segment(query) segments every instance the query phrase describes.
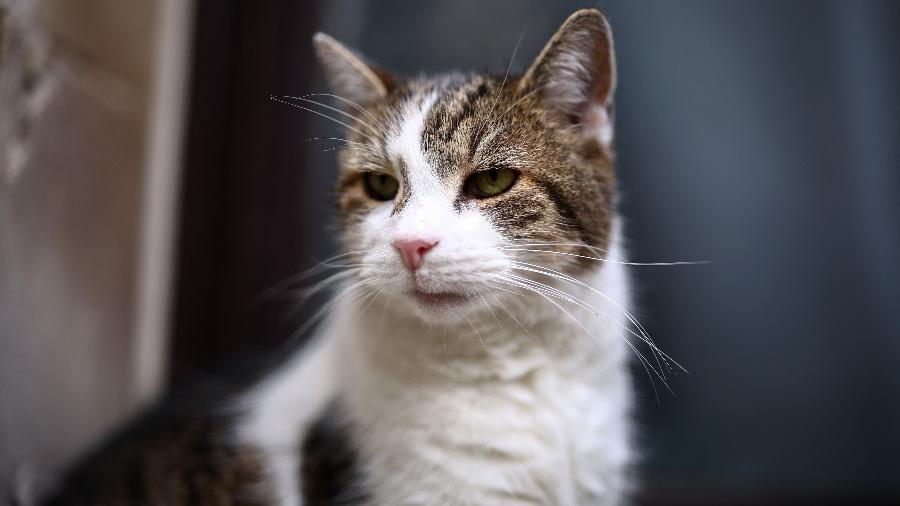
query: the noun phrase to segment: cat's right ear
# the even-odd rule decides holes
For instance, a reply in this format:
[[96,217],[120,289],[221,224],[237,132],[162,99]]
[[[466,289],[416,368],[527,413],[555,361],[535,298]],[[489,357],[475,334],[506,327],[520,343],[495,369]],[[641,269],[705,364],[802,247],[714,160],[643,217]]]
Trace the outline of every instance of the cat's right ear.
[[612,139],[612,104],[616,81],[616,68],[611,30],[605,17],[597,9],[583,9],[572,14],[562,25],[521,79],[520,86],[523,91],[533,90],[538,92],[545,102],[580,127],[584,134],[597,137],[603,145],[609,145]]
[[394,79],[391,75],[368,64],[362,58],[327,34],[319,32],[313,36],[313,43],[318,58],[326,73],[327,78],[334,94],[363,106],[370,105],[384,99],[393,85]]

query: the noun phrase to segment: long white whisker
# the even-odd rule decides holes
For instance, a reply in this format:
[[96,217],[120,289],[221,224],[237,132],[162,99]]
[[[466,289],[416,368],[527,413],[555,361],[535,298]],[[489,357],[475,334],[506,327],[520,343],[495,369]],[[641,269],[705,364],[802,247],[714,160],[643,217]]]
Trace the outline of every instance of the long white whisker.
[[[646,343],[644,339],[633,331],[619,322],[612,319],[607,314],[575,296],[545,284],[516,275],[511,274],[504,279],[521,283],[539,291],[574,304],[578,306],[611,325],[615,324]],[[665,377],[661,364],[659,371],[651,365],[650,367],[669,389]],[[657,357],[657,362],[659,365],[659,360]],[[628,342],[627,337],[624,341]]]
[[284,319],[289,319],[297,315],[302,307],[317,294],[320,293],[337,285],[345,279],[355,274],[354,270],[348,270],[335,273],[318,282],[313,285],[298,291],[290,299],[294,302],[289,306],[284,315]]
[[[622,328],[641,340],[650,347],[651,351],[659,369],[665,374],[665,370],[663,367],[663,362],[670,371],[671,368],[665,358],[666,355],[662,353],[648,335],[640,336],[625,325],[609,317],[606,313],[583,301],[580,301],[589,306],[592,310],[600,312],[606,317],[605,321],[611,324],[614,324]],[[519,267],[513,266],[514,269],[537,273],[553,277],[557,279],[565,279],[555,275],[530,268]],[[554,289],[554,288],[540,282],[539,284],[549,289]],[[660,354],[664,355],[661,363],[660,359]],[[570,294],[566,294],[572,297]]]
[[381,331],[384,327],[384,320],[386,312],[393,298],[393,294],[390,294],[385,300],[385,302],[382,308],[382,311],[379,317],[379,322],[378,324]]
[[[496,295],[494,295],[495,300],[514,322],[518,324],[521,329],[530,335],[531,333],[520,321],[509,308],[505,305],[500,297]],[[489,284],[493,289],[495,289],[515,294],[513,291],[500,287]]]
[[[556,307],[565,314],[584,330],[584,331],[596,341],[602,343],[599,339],[576,318],[568,311],[539,290],[538,289],[503,278],[497,278],[499,282],[524,289],[530,291],[539,295]],[[651,384],[658,401],[658,395],[653,377],[650,371],[652,370],[668,389],[671,391],[664,377],[653,367],[642,353],[638,350],[626,339],[623,340],[636,355],[647,373]]]
[[349,269],[347,270],[341,271],[329,276],[323,280],[316,283],[309,287],[302,289],[299,293],[299,297],[296,298],[304,301],[324,289],[340,280],[356,274],[355,271]]
[[[660,350],[648,335],[640,335],[626,325],[611,317],[603,311],[573,295],[546,284],[520,276],[510,275],[524,283],[535,285],[577,305],[590,312],[601,319],[609,325],[619,327],[648,345],[658,365],[661,376],[665,377],[665,371],[663,362],[671,372],[671,367],[666,358],[677,364],[677,363]],[[520,270],[532,270],[528,269],[514,267]],[[659,361],[662,356],[662,363]]]
[[480,137],[485,126],[494,123],[491,119],[494,113],[497,104],[506,84],[517,53],[523,39],[525,32],[524,28],[519,36],[515,46],[500,87],[493,99],[491,109],[479,127],[475,137],[476,138]]
[[368,144],[339,137],[320,136],[318,137],[311,137],[306,139],[302,142],[307,142],[315,140],[325,140],[342,142],[346,144],[349,149],[357,149],[363,152],[368,153],[374,156],[378,156],[379,154],[374,148],[374,147]]
[[366,127],[377,135],[379,132],[374,127],[357,116],[356,116],[338,108],[328,105],[318,101],[303,97],[289,96],[282,96],[283,99],[288,99],[297,100],[316,105],[340,114],[357,122]]
[[338,95],[330,93],[313,93],[304,96],[306,97],[313,96],[322,96],[334,98],[339,100],[353,107],[357,110],[364,114],[376,124],[379,120],[372,113],[358,103],[345,97]]
[[585,287],[600,296],[625,315],[630,322],[641,332],[642,336],[639,336],[625,326],[627,330],[650,346],[654,353],[662,356],[663,362],[672,370],[668,363],[670,361],[687,374],[688,372],[684,367],[670,356],[664,352],[655,344],[647,331],[635,316],[623,306],[607,295],[599,290],[575,278],[558,271],[538,265],[522,262],[512,261],[513,265],[526,266],[525,268],[519,267],[513,267],[522,270],[533,272],[576,284]]
[[364,299],[360,300],[360,303],[367,299],[369,299],[367,304],[359,311],[358,316],[363,316],[372,304],[377,298],[378,291],[375,289],[369,287],[369,292]]
[[359,134],[360,135],[369,139],[377,144],[377,140],[369,134],[358,129],[353,126],[348,124],[333,117],[313,109],[309,108],[280,99],[271,95],[270,99],[274,101],[307,111],[332,121],[346,128]]
[[361,280],[348,286],[323,306],[292,333],[285,343],[286,346],[291,345],[305,333],[337,307],[347,297],[355,294],[361,288],[368,285],[371,280]]
[[498,325],[498,326],[501,330],[503,328],[501,323],[497,317],[493,309],[489,303],[487,301],[482,294],[479,293],[478,295],[487,308],[491,315]]
[[478,338],[480,342],[482,347],[484,348],[486,347],[485,342],[482,337],[476,326],[474,325],[470,319],[463,314],[461,314],[462,318],[470,325]]
[[259,298],[263,299],[272,297],[277,294],[283,292],[287,287],[318,274],[326,270],[344,266],[334,266],[331,262],[357,254],[364,252],[360,250],[348,251],[333,256],[318,262],[313,266],[299,273],[293,274],[273,284],[271,287],[267,288],[260,293]]
[[548,253],[597,261],[632,266],[666,266],[689,265],[696,265],[709,264],[709,261],[689,261],[667,262],[628,262],[572,253],[540,249],[533,249],[513,247],[501,247],[500,249],[506,251],[528,252],[537,253]]
[[495,126],[503,118],[512,110],[523,102],[530,97],[539,91],[539,87],[525,94],[517,100],[510,106],[499,116],[490,123]]

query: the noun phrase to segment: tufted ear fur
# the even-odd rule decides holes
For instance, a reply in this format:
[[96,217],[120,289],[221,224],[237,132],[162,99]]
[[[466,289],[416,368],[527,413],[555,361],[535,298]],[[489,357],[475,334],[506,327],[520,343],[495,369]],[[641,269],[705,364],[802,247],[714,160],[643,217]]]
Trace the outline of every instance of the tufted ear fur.
[[525,92],[536,90],[545,102],[567,117],[574,123],[582,126],[586,135],[596,136],[605,146],[612,141],[612,102],[616,81],[615,60],[611,30],[604,16],[596,9],[583,9],[574,13],[565,21],[529,68],[520,82],[521,90]]
[[359,56],[330,36],[321,32],[314,35],[313,40],[314,47],[319,60],[324,69],[333,93],[363,106],[372,104],[384,99],[393,85],[394,79],[391,75],[368,64]]

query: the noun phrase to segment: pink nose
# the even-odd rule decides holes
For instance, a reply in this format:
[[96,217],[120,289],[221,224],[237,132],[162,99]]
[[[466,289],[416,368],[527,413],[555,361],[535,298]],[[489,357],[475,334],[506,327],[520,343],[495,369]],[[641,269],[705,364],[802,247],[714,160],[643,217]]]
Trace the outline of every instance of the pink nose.
[[393,243],[394,247],[401,253],[404,263],[411,271],[415,271],[421,266],[425,254],[433,248],[439,242],[436,240],[410,239],[395,239]]

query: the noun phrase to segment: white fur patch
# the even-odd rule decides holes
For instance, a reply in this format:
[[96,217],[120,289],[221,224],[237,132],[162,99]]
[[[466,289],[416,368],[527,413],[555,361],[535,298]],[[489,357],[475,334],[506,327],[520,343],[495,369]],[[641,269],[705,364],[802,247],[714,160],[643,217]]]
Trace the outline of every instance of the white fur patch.
[[587,110],[584,115],[583,126],[585,136],[597,139],[603,147],[610,147],[612,144],[614,131],[612,121],[607,111],[606,107],[598,104],[593,104]]
[[238,426],[236,436],[238,441],[258,449],[262,455],[264,468],[268,475],[267,490],[261,490],[260,494],[276,496],[279,504],[286,506],[299,506],[303,504],[299,482],[301,463],[301,456],[298,449],[308,427],[313,423],[335,392],[334,343],[332,338],[318,337],[306,346],[303,353],[295,357],[241,401],[239,408],[245,413],[244,418]]
[[410,180],[401,182],[407,185],[414,191],[420,194],[430,194],[436,191],[440,191],[440,187],[434,185],[434,168],[428,163],[422,150],[421,142],[425,121],[431,108],[437,99],[437,93],[431,93],[420,100],[410,100],[406,105],[403,116],[395,133],[386,143],[388,152],[391,158],[406,165],[408,174]]

